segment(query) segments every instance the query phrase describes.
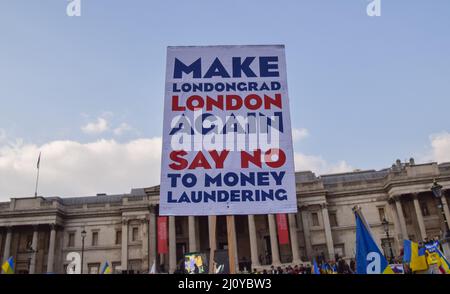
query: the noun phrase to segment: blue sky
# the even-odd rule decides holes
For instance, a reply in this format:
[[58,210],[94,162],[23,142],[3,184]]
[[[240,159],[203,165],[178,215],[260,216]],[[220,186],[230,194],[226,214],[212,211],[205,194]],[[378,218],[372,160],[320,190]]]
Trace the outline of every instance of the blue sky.
[[[433,138],[444,138],[444,147],[450,145],[450,121],[448,114],[450,107],[450,2],[446,0],[423,1],[415,0],[382,0],[381,17],[369,17],[366,13],[367,0],[253,1],[169,1],[81,0],[81,17],[67,17],[65,0],[1,0],[0,5],[0,148],[0,160],[14,154],[8,163],[15,167],[33,157],[33,153],[20,162],[21,152],[41,150],[47,144],[62,140],[84,144],[95,143],[102,139],[125,145],[140,139],[161,137],[166,47],[170,45],[261,44],[286,44],[292,127],[307,133],[295,142],[295,151],[306,157],[298,161],[308,169],[314,169],[314,160],[323,160],[318,172],[331,172],[337,170],[329,167],[342,163],[345,169],[377,169],[388,167],[398,158],[403,160],[413,156],[426,160],[446,160],[446,150],[435,146]],[[27,170],[26,176],[19,172],[13,177],[30,177],[32,172]],[[101,119],[105,122],[104,128],[97,129]],[[123,186],[147,184],[131,182]],[[95,128],[91,133],[87,127],[89,123]],[[12,188],[0,192],[11,194]],[[124,132],[117,131],[121,124]],[[92,190],[103,188],[94,185]],[[30,185],[33,180],[23,180]]]

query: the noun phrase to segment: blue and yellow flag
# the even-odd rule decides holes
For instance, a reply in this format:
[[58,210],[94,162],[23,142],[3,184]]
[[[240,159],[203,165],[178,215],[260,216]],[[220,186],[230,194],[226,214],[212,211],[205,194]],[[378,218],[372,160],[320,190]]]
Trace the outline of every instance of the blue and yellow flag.
[[413,272],[426,270],[428,269],[428,265],[426,259],[425,252],[425,248],[420,248],[419,250],[418,243],[410,241],[411,240],[404,240],[404,251],[403,262],[409,264],[411,269]]
[[371,235],[370,230],[366,225],[366,223],[360,211],[355,209],[356,225],[356,254],[357,274],[394,274],[386,259],[378,247]]
[[111,274],[111,267],[110,267],[108,262],[106,261],[101,271],[101,274]]
[[437,247],[437,252],[439,256],[440,260],[440,269],[442,273],[446,274],[450,274],[450,264],[449,262],[442,252]]
[[12,256],[6,261],[5,261],[3,265],[2,264],[2,269],[5,275],[6,274],[14,274],[14,260]]
[[316,259],[314,259],[313,262],[312,274],[321,274],[320,271],[320,270],[317,264]]

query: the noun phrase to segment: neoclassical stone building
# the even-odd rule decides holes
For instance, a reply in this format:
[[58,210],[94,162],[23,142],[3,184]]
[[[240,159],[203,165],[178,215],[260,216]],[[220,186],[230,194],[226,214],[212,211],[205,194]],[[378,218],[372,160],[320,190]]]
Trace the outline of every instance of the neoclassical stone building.
[[[450,185],[450,163],[438,163],[416,164],[411,160],[407,163],[397,162],[390,168],[377,171],[373,170],[318,176],[310,172],[296,172],[298,213],[288,215],[290,244],[280,246],[277,241],[277,227],[274,215],[234,216],[235,233],[234,240],[237,250],[236,263],[242,267],[262,267],[269,264],[288,264],[309,261],[314,257],[334,259],[336,255],[346,258],[355,258],[355,225],[352,207],[359,205],[368,222],[377,241],[389,257],[389,242],[395,254],[399,252],[404,237],[416,240],[443,234],[443,218],[430,189],[434,178],[444,187],[443,205],[446,217],[450,220],[448,201]],[[210,217],[169,217],[169,254],[157,255],[156,221],[158,216],[159,186],[149,188],[134,189],[128,194],[69,198],[51,197],[13,198],[8,202],[0,203],[0,256],[2,261],[11,256],[15,256],[17,273],[43,273],[47,272],[64,273],[68,262],[65,258],[69,252],[81,252],[82,244],[81,231],[86,231],[84,252],[83,273],[97,273],[104,262],[108,261],[117,273],[124,269],[139,272],[147,271],[154,261],[164,270],[173,271],[186,251],[209,252],[211,242],[219,249],[227,248],[226,216],[218,216],[216,236],[209,234]],[[384,217],[389,221],[389,240],[382,224]]]

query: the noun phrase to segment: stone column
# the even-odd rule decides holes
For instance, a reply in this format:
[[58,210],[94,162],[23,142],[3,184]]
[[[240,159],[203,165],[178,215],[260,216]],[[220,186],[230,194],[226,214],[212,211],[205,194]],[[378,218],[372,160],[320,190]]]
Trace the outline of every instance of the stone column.
[[444,210],[445,215],[448,223],[450,227],[450,212],[447,199],[446,198],[446,194],[444,190],[442,193],[442,202]]
[[149,228],[148,222],[149,224],[149,220],[147,217],[141,220],[141,233],[142,239],[141,237],[142,243],[142,263],[141,270],[147,270],[147,273],[150,269],[149,260],[149,236],[148,232]]
[[169,216],[169,273],[172,273],[171,274],[175,271],[177,267],[176,252],[176,235],[175,220],[175,216]]
[[[258,253],[257,238],[255,222],[255,216],[253,215],[248,215],[248,222],[249,234],[250,244],[251,258],[252,268],[260,267],[259,255]],[[252,271],[252,269],[249,270]]]
[[418,197],[418,193],[413,193],[413,201],[417,218],[418,223],[420,232],[421,239],[424,240],[426,237],[426,231],[422,213],[419,202]]
[[391,213],[391,216],[394,227],[394,232],[392,236],[393,239],[394,237],[393,248],[396,248],[399,253],[400,251],[403,246],[403,241],[401,237],[400,224],[399,218],[396,209],[393,199],[389,199],[388,202],[388,208]]
[[54,269],[54,258],[55,252],[56,232],[56,226],[55,224],[51,224],[50,227],[50,235],[49,246],[47,264],[47,272],[49,273],[53,273]]
[[209,241],[210,253],[209,260],[209,264],[210,272],[213,272],[214,266],[214,258],[215,251],[217,247],[216,236],[216,230],[217,216],[214,215],[210,216],[212,215],[208,216],[208,221]]
[[121,236],[122,234],[121,255],[121,268],[123,271],[128,270],[128,219],[123,219],[122,222],[122,229]]
[[35,274],[36,272],[36,260],[38,241],[38,226],[33,226],[33,233],[31,249],[32,250],[30,264],[29,273],[31,274]]
[[235,261],[235,265],[236,269],[235,272],[237,273],[239,270],[239,260],[238,256],[239,252],[238,251],[236,229],[235,222],[235,218],[234,214],[231,218],[231,225],[233,229],[232,231],[234,234],[232,235],[233,243],[235,251],[235,255],[234,257]]
[[406,223],[403,212],[401,203],[401,199],[400,196],[397,196],[393,199],[395,199],[395,202],[397,213],[399,217],[402,239],[406,240],[410,239],[409,238],[407,231]]
[[149,224],[149,233],[150,237],[149,244],[149,251],[150,269],[155,262],[155,268],[157,265],[156,266],[157,250],[157,243],[156,222],[156,215],[155,213],[152,209],[150,213]]
[[329,217],[327,205],[325,203],[321,205],[322,210],[323,222],[324,229],[328,252],[328,256],[329,260],[333,260],[335,259],[335,255],[334,246],[329,218]]
[[273,214],[269,214],[268,217],[269,227],[272,256],[272,264],[276,266],[281,264],[279,253],[279,249],[277,237],[277,233],[275,217]]
[[3,261],[6,261],[10,256],[11,243],[12,235],[12,229],[11,227],[7,227],[7,231],[6,235],[5,244],[3,255]]
[[195,220],[196,222],[195,216],[188,216],[188,224],[189,242],[189,251],[191,252],[195,252],[199,249],[197,247],[196,232],[196,225]]
[[311,241],[309,225],[308,216],[308,212],[307,207],[301,207],[304,208],[300,210],[300,212],[302,219],[302,223],[304,236],[305,244],[305,252],[308,259],[312,259],[313,255],[313,251]]
[[298,241],[297,230],[296,222],[295,218],[295,214],[288,214],[289,224],[289,230],[291,242],[292,259],[292,263],[297,264],[301,263],[299,251]]

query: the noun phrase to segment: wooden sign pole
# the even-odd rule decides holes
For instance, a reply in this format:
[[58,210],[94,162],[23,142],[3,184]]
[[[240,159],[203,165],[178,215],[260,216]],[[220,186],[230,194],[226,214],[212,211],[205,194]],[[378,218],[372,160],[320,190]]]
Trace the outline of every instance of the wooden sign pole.
[[209,269],[209,273],[211,274],[215,274],[214,258],[214,254],[215,252],[217,247],[216,242],[216,228],[217,216],[213,215],[208,217],[209,225],[209,230],[210,248]]
[[233,217],[232,215],[228,215],[226,216],[227,220],[227,236],[228,248],[229,264],[230,274],[235,274],[236,272],[235,256],[236,254],[235,242],[234,238],[235,234],[235,229]]

